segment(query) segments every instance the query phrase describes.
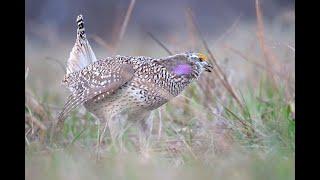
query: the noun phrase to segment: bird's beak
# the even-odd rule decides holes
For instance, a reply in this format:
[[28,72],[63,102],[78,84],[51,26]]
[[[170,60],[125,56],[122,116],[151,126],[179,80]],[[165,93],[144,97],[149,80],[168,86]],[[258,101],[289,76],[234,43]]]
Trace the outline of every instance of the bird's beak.
[[210,64],[208,63],[204,66],[205,70],[205,71],[210,72],[212,72],[213,68],[214,67]]

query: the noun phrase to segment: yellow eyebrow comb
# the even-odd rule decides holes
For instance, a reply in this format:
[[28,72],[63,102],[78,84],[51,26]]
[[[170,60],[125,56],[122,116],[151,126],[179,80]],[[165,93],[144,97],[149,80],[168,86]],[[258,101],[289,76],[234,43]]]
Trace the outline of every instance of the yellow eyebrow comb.
[[198,52],[198,57],[204,61],[208,60],[207,59],[207,56],[203,54],[199,53]]

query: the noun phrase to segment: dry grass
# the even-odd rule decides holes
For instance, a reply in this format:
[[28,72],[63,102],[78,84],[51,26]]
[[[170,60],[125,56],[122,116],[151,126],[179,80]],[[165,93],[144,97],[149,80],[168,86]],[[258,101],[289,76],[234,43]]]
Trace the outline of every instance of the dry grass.
[[191,9],[188,9],[188,13],[192,23],[196,28],[198,36],[205,48],[205,49],[209,55],[211,63],[213,63],[214,67],[213,71],[215,74],[221,81],[223,85],[226,89],[236,101],[237,103],[243,111],[243,106],[239,98],[235,92],[233,88],[229,82],[226,75],[217,62],[217,61],[210,49],[207,43],[203,37],[199,28],[196,23],[192,14],[192,13]]

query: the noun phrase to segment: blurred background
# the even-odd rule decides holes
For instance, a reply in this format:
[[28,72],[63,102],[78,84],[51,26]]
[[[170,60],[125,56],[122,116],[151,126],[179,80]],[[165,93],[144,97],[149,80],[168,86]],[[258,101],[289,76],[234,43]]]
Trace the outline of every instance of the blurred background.
[[[165,36],[170,36],[172,33],[185,35],[187,26],[186,17],[186,9],[191,8],[196,15],[198,23],[206,34],[214,37],[222,34],[241,14],[241,20],[251,22],[256,20],[255,5],[253,0],[191,0],[168,0],[156,1],[138,0],[135,5],[130,20],[127,31],[128,37],[139,34],[144,31],[148,31]],[[51,0],[28,0],[26,4],[26,34],[32,38],[47,42],[52,38],[58,41],[65,38],[74,38],[75,26],[75,19],[78,14],[83,14],[86,19],[86,25],[89,32],[95,34],[108,41],[112,40],[116,34],[117,27],[125,15],[130,1],[126,0],[101,0],[95,1],[73,0],[68,1],[60,0],[53,1]],[[280,18],[284,18],[283,26],[290,25],[290,22],[284,22],[291,20],[294,6],[294,0],[263,0],[261,3],[265,21],[272,22]],[[47,27],[53,33],[48,36],[39,34],[36,29],[44,31]]]
[[[25,8],[26,12],[25,16],[26,116],[25,124],[26,152],[26,179],[100,179],[105,176],[114,179],[211,179],[215,177],[222,179],[294,179],[295,127],[295,5],[293,0],[136,0],[98,0],[94,1],[76,0],[27,0]],[[82,108],[75,111],[70,118],[66,120],[61,140],[54,141],[50,130],[69,93],[61,84],[64,75],[65,65],[76,38],[76,16],[83,13],[88,39],[98,59],[102,59],[108,56],[120,55],[161,57],[169,55],[156,40],[161,41],[172,53],[179,53],[191,50],[201,52],[207,55],[216,68],[214,73],[204,75],[180,95],[155,112],[154,140],[148,161],[137,159],[135,147],[130,149],[130,143],[134,143],[134,129],[126,135],[129,154],[119,155],[108,149],[108,136],[103,153],[104,158],[99,165],[94,162],[97,128],[93,117]]]

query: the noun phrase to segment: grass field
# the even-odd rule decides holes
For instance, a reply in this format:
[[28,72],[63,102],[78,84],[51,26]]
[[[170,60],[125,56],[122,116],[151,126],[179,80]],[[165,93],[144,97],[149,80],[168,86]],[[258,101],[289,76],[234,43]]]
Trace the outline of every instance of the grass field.
[[[206,50],[201,41],[202,36],[195,32],[190,34],[195,37],[186,39],[177,37],[174,42],[167,38],[161,38],[173,52],[180,52],[194,48],[208,55],[215,66],[215,72],[205,74],[177,97],[154,112],[154,124],[151,145],[148,153],[140,154],[136,145],[136,128],[130,128],[124,135],[126,152],[120,153],[110,145],[110,140],[107,132],[102,145],[101,160],[96,160],[96,146],[98,131],[98,126],[95,120],[83,107],[79,108],[66,120],[62,131],[57,134],[52,131],[52,126],[67,96],[67,90],[60,85],[64,72],[58,62],[65,64],[75,40],[59,41],[45,45],[38,44],[26,36],[26,90],[25,119],[25,159],[26,179],[191,179],[295,179],[295,86],[294,23],[286,26],[281,26],[282,19],[273,24],[263,23],[258,14],[257,22],[249,23],[239,21],[218,38],[204,38],[210,50]],[[159,57],[168,55],[163,49],[150,39],[144,42],[138,38],[132,38],[128,35],[119,46],[117,53],[123,55],[142,55]],[[94,38],[90,39],[97,57],[102,58],[113,54]]]

